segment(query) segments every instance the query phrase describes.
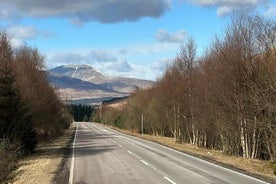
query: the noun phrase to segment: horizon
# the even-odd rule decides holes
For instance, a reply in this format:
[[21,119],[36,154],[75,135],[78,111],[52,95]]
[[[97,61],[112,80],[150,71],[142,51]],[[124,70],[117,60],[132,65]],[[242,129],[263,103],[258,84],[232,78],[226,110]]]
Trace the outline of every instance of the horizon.
[[15,48],[25,45],[37,48],[45,58],[45,64],[48,69],[67,64],[87,64],[100,71],[112,76],[128,77],[155,81],[164,73],[166,64],[172,61],[177,55],[182,45],[191,37],[195,40],[199,57],[204,53],[217,36],[222,35],[234,12],[263,16],[269,19],[276,19],[276,0],[249,0],[245,1],[235,0],[227,0],[223,1],[215,0],[142,0],[138,1],[118,0],[108,2],[99,0],[85,0],[77,3],[73,1],[62,1],[46,3],[42,0],[33,1],[29,0],[24,1],[2,0],[0,4],[0,27],[7,31],[12,37],[12,43]]

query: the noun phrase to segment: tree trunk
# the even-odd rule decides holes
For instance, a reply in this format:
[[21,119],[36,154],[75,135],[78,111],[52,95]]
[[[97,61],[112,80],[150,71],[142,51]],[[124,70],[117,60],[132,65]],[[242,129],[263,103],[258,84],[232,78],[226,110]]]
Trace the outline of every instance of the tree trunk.
[[251,157],[252,159],[256,158],[257,148],[257,141],[256,130],[257,120],[255,115],[254,118],[254,125],[252,139],[252,143],[253,141],[252,146],[252,150]]
[[240,124],[240,138],[242,149],[242,154],[243,158],[246,158],[246,146],[244,132],[243,122],[241,119]]

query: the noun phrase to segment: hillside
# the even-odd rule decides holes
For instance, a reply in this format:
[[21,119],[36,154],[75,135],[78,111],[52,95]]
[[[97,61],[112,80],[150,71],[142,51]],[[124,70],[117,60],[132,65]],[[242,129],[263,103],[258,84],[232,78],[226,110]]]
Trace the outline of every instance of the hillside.
[[80,79],[81,80],[91,82],[97,84],[101,84],[110,81],[111,77],[99,71],[98,71],[91,66],[87,65],[79,65],[75,64],[77,65],[64,65],[54,68],[50,70],[49,71],[53,73],[58,74],[72,78]]
[[116,77],[112,77],[105,74],[95,69],[91,66],[87,65],[64,65],[52,69],[48,71],[48,79],[51,84],[56,87],[62,99],[72,101],[73,103],[90,104],[95,104],[100,103],[104,100],[108,100],[114,98],[127,96],[135,90],[135,89],[140,88],[144,89],[152,86],[154,82],[152,81],[130,78]]

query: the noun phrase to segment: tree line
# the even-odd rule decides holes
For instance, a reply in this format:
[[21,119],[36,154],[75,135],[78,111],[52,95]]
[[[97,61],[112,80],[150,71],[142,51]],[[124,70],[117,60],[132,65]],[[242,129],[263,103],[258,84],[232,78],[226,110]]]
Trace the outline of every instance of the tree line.
[[151,89],[138,90],[130,97],[127,107],[121,111],[108,109],[102,110],[113,125],[119,116],[121,127],[140,132],[142,115],[144,126],[144,133],[163,136],[172,137],[179,142],[183,142],[206,148],[220,150],[231,155],[240,156],[247,158],[252,158],[276,160],[276,22],[257,16],[233,15],[231,21],[222,35],[216,37],[203,56],[197,57],[197,49],[195,41],[191,38],[181,47],[179,53],[174,60],[167,65],[166,70]]
[[55,90],[48,82],[46,73],[44,68],[44,59],[37,49],[26,46],[19,48],[13,48],[11,42],[9,35],[3,31],[0,31],[0,159],[0,184],[7,176],[9,171],[13,169],[16,164],[16,160],[21,156],[34,152],[37,142],[37,141],[44,140],[60,135],[64,129],[68,128],[70,124],[70,115],[66,108],[56,95]]
[[74,121],[80,122],[84,121],[85,122],[92,121],[94,109],[91,105],[73,104],[68,106],[70,107],[69,108],[70,112],[74,119]]

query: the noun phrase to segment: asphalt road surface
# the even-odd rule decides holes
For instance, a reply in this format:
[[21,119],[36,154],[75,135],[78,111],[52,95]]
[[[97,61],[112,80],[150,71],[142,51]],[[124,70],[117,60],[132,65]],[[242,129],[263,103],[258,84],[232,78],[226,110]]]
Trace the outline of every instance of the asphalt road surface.
[[80,184],[136,184],[148,184],[152,183],[157,184],[243,184],[264,184],[265,182],[260,180],[231,170],[200,159],[174,150],[158,144],[123,134],[99,125],[93,123],[79,122],[77,128],[73,145],[73,152],[71,162],[71,166],[69,183]]

